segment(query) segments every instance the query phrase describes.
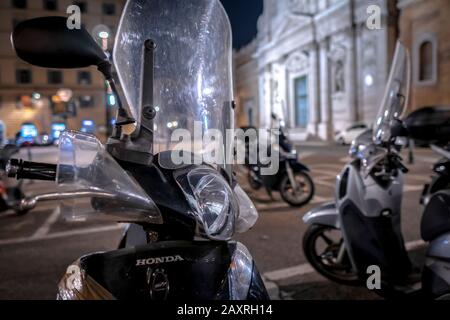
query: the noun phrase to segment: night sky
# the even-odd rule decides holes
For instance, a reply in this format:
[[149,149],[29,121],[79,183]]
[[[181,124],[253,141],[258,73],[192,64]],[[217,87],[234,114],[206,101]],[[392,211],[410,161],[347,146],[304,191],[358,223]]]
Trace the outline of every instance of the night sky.
[[238,49],[247,44],[256,36],[257,30],[257,18],[261,15],[263,8],[263,0],[221,0],[230,18],[233,31],[233,48]]

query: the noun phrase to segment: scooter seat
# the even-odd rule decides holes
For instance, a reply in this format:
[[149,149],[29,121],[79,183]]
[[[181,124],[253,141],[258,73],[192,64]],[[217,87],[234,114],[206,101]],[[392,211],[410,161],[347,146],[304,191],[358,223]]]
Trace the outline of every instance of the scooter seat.
[[433,195],[425,208],[422,219],[421,226],[421,235],[424,241],[431,241],[445,233],[450,232],[450,190],[444,190],[437,193]]

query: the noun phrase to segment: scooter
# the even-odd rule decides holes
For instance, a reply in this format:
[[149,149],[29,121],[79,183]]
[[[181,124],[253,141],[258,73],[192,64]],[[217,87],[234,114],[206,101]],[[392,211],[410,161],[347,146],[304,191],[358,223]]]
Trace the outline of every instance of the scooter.
[[20,201],[26,197],[23,191],[22,192],[23,181],[16,182],[8,177],[5,171],[6,164],[13,155],[19,152],[19,148],[14,145],[6,145],[0,149],[0,212],[4,212],[9,210],[13,210],[16,214],[21,215],[26,214],[29,210],[22,210],[19,205]]
[[[335,202],[326,204],[307,213],[302,220],[310,226],[304,236],[303,247],[305,255],[313,267],[321,274],[333,281],[349,285],[365,285],[370,275],[367,270],[380,270],[380,287],[375,291],[384,297],[422,297],[434,299],[448,297],[450,278],[448,259],[449,255],[448,245],[443,240],[450,230],[441,224],[436,231],[434,221],[450,209],[443,207],[442,194],[438,193],[432,197],[425,208],[421,226],[423,240],[430,242],[427,261],[421,278],[409,259],[401,230],[401,204],[403,188],[403,175],[409,171],[403,164],[399,152],[402,144],[395,143],[405,137],[430,141],[439,136],[450,139],[450,135],[439,134],[440,123],[432,120],[419,110],[410,114],[405,120],[401,121],[409,90],[410,65],[408,51],[398,42],[385,94],[374,128],[372,140],[368,143],[366,137],[352,145],[352,161],[346,165],[337,178]],[[447,114],[440,113],[440,122],[448,121],[450,114],[447,109]],[[427,136],[430,132],[434,133],[433,137]]]
[[[54,180],[62,187],[58,193],[37,195],[23,200],[20,207],[30,209],[44,201],[60,201],[59,208],[62,216],[74,221],[87,220],[112,221],[130,224],[117,250],[85,255],[69,266],[58,287],[58,299],[197,300],[266,300],[268,295],[251,255],[244,245],[231,239],[236,232],[245,232],[256,222],[257,212],[251,201],[235,180],[228,164],[220,161],[214,162],[205,160],[201,143],[199,149],[176,149],[171,140],[171,132],[167,124],[178,120],[178,127],[192,133],[193,126],[223,130],[233,128],[231,65],[231,28],[224,9],[218,0],[197,1],[195,6],[186,1],[128,0],[122,15],[114,51],[114,62],[129,109],[123,107],[114,82],[108,58],[84,28],[68,30],[65,17],[44,17],[19,23],[11,37],[18,57],[37,66],[51,68],[77,68],[97,66],[118,99],[118,110],[114,130],[105,147],[91,134],[69,131],[62,133],[59,140],[59,159],[57,164],[44,164],[12,159],[7,168],[8,175],[19,179]],[[205,20],[209,22],[198,29],[197,24]]]
[[253,141],[245,140],[246,152],[246,166],[248,170],[248,177],[249,185],[255,190],[259,190],[263,185],[271,199],[273,191],[278,191],[285,202],[292,206],[297,207],[303,206],[310,202],[314,196],[315,188],[313,181],[308,172],[310,171],[307,166],[300,162],[296,150],[286,134],[282,122],[276,114],[272,114],[272,120],[279,122],[278,143],[274,143],[269,146],[271,152],[279,152],[279,169],[276,174],[270,175],[262,175],[261,170],[262,164],[258,161],[250,161],[249,149],[250,150],[249,144]]
[[433,144],[429,146],[434,152],[442,157],[442,158],[435,163],[432,167],[434,174],[430,183],[425,185],[420,200],[420,204],[424,205],[428,204],[431,197],[436,193],[442,190],[450,189],[450,152],[448,148],[448,144],[441,145],[439,144],[433,145]]

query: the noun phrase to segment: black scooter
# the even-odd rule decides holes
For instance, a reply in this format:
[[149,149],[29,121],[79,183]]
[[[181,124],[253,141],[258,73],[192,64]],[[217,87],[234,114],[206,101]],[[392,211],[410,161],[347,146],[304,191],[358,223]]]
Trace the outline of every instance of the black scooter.
[[[228,167],[203,161],[190,164],[176,163],[170,150],[154,152],[155,145],[163,139],[166,126],[155,126],[158,119],[174,121],[172,116],[192,116],[200,113],[188,113],[196,104],[176,104],[176,94],[199,95],[198,88],[207,88],[199,94],[217,94],[216,99],[232,96],[232,91],[224,88],[224,83],[231,88],[231,74],[219,73],[223,69],[230,70],[231,37],[229,21],[223,8],[218,0],[205,0],[193,6],[186,1],[129,0],[122,16],[115,48],[115,65],[129,104],[128,110],[122,106],[111,72],[111,64],[104,53],[84,28],[68,30],[65,17],[46,17],[21,22],[15,29],[12,37],[15,50],[21,59],[38,66],[52,68],[76,68],[97,66],[118,99],[118,111],[114,132],[104,147],[94,136],[78,132],[66,132],[61,135],[59,144],[60,156],[58,165],[37,163],[12,159],[7,168],[8,175],[19,179],[56,180],[64,189],[56,193],[39,195],[25,199],[21,203],[22,209],[32,209],[38,202],[59,200],[62,215],[77,219],[121,222],[130,224],[120,244],[120,250],[85,255],[69,266],[58,287],[58,299],[197,300],[267,300],[268,295],[251,255],[244,245],[231,240],[235,232],[245,232],[256,222],[257,214],[250,200],[236,182]],[[216,105],[224,128],[232,128],[233,102]],[[211,125],[216,114],[204,112],[199,119],[204,121],[203,125]],[[154,101],[155,97],[171,101],[158,105],[159,115]],[[197,22],[206,19],[209,23],[201,28],[195,28]],[[197,155],[184,151],[184,156],[192,160]],[[219,78],[224,81],[221,86],[212,81]],[[211,50],[211,43],[216,43],[219,48]],[[172,50],[182,44],[184,50]],[[172,115],[169,111],[171,107],[177,107]],[[129,74],[128,66],[134,68]]]
[[444,190],[450,189],[450,154],[449,145],[446,143],[442,144],[432,145],[430,146],[433,151],[443,157],[435,163],[432,167],[434,174],[432,178],[431,182],[425,185],[421,196],[420,203],[423,205],[427,205],[431,197],[438,192]]
[[[279,126],[278,143],[270,145],[268,153],[275,152],[279,152],[279,169],[276,174],[270,175],[265,175],[261,174],[262,165],[260,161],[256,163],[250,161],[250,157],[249,150],[251,150],[249,144],[254,142],[247,140],[245,141],[246,155],[246,166],[248,170],[248,180],[249,184],[254,190],[258,190],[264,186],[268,194],[272,199],[272,191],[279,191],[282,199],[291,206],[298,207],[305,205],[310,202],[314,195],[315,189],[314,183],[309,174],[309,168],[298,160],[298,155],[293,145],[287,136],[279,118],[276,114],[272,114],[272,119],[280,124]],[[242,130],[255,129],[251,127],[247,127]]]

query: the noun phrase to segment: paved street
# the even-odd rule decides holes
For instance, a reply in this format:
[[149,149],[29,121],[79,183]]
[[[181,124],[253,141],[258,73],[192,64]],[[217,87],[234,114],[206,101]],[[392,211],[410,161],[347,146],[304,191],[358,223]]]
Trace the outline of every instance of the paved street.
[[[335,177],[347,160],[346,156],[348,148],[337,146],[309,146],[299,149],[301,158],[312,170],[312,174],[316,187],[316,196],[310,204],[302,208],[294,209],[283,203],[276,194],[273,202],[263,190],[256,192],[249,189],[244,178],[242,185],[249,193],[258,208],[260,216],[258,222],[252,230],[236,237],[246,245],[254,257],[259,268],[271,287],[278,288],[283,299],[374,299],[378,297],[364,289],[339,286],[328,281],[313,271],[306,261],[302,251],[302,238],[306,228],[301,219],[308,210],[322,203],[333,199]],[[101,223],[66,223],[53,205],[46,204],[40,206],[26,216],[20,217],[8,212],[0,215],[0,299],[54,299],[56,290],[56,284],[68,265],[81,255],[91,252],[114,249],[119,241],[121,226]],[[420,257],[424,247],[420,240],[419,225],[421,214],[421,208],[418,203],[423,184],[429,180],[430,166],[437,158],[429,150],[418,149],[416,153],[416,163],[410,167],[411,171],[407,176],[403,209],[403,231],[412,255]],[[55,190],[53,183],[36,183],[26,185],[26,192],[30,194]],[[55,158],[54,149],[33,150],[33,161],[50,161]]]

